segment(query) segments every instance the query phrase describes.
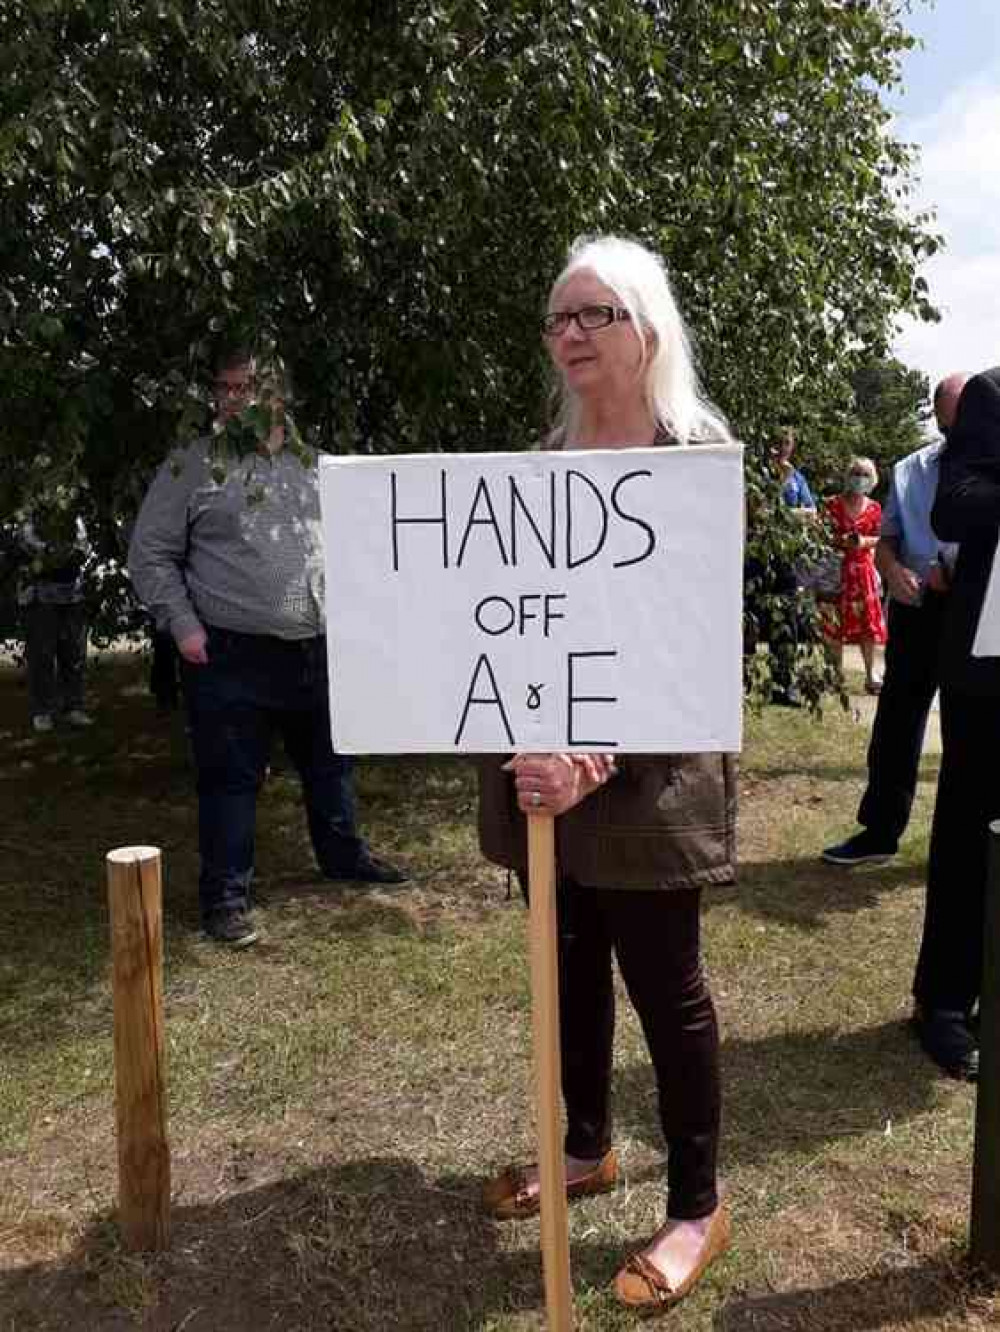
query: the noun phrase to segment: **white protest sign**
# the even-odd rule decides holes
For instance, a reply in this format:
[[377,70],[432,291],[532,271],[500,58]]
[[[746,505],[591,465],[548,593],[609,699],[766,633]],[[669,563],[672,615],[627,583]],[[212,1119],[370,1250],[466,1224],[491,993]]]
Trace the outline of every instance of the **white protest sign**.
[[734,751],[741,743],[741,649],[743,526],[742,450],[736,446],[697,446],[593,451],[321,458],[320,485],[324,534],[332,732],[336,749],[345,753],[435,753],[588,750],[634,752]]
[[978,624],[972,647],[972,655],[976,657],[1000,657],[1000,568],[1000,559],[995,555],[981,610]]

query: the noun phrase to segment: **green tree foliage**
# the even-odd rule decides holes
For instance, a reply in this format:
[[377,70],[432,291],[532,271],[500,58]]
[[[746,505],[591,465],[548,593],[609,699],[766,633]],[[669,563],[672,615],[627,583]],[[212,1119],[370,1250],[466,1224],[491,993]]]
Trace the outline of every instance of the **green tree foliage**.
[[868,359],[857,366],[849,376],[849,397],[841,413],[826,420],[816,417],[800,420],[790,417],[798,440],[796,463],[805,473],[819,501],[840,491],[848,461],[854,454],[870,457],[875,463],[881,480],[875,497],[883,497],[894,462],[926,443],[934,436],[930,384],[925,374],[908,368],[891,356]]
[[616,229],[646,238],[664,252],[698,341],[707,386],[755,454],[750,494],[764,550],[774,504],[763,443],[780,418],[840,422],[851,412],[851,373],[884,348],[899,310],[932,315],[917,264],[937,246],[925,219],[907,214],[911,151],[892,137],[878,92],[898,79],[898,57],[909,44],[897,0],[433,0],[308,4],[301,0],[7,0],[0,13],[0,441],[4,509],[14,512],[57,473],[106,517],[126,512],[168,443],[199,426],[214,341],[249,333],[280,348],[295,370],[298,423],[322,448],[363,451],[520,448],[544,426],[548,379],[536,329],[547,286],[576,233]]
[[856,413],[859,424],[859,451],[873,458],[882,478],[887,479],[890,469],[897,460],[928,442],[927,426],[934,421],[931,406],[931,387],[926,375],[908,368],[895,359],[889,358],[861,365],[852,376]]

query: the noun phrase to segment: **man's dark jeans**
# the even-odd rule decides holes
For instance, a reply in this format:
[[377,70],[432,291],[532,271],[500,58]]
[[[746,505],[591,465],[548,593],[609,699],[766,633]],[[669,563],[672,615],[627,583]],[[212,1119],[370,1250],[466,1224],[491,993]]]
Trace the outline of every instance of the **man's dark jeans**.
[[928,590],[921,605],[913,607],[890,601],[884,680],[876,711],[868,753],[869,782],[859,808],[858,821],[880,840],[895,847],[907,827],[916,788],[920,760],[929,711],[940,680],[940,653],[947,597]]
[[292,641],[208,627],[207,665],[184,664],[183,677],[197,771],[201,865],[200,901],[203,920],[223,908],[247,908],[253,874],[256,801],[267,768],[273,732],[277,730],[300,777],[311,840],[321,871],[331,873],[351,868],[366,848],[356,831],[352,782],[353,760],[334,754],[330,734],[326,648],[323,637]]
[[30,708],[32,716],[83,709],[87,630],[85,606],[78,604],[52,604],[33,602],[24,609],[24,620]]

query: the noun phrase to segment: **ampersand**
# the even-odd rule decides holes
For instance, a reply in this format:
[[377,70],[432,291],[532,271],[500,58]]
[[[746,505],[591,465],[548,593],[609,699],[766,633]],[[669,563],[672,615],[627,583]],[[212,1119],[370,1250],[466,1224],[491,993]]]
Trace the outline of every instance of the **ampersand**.
[[544,687],[544,683],[535,685],[529,684],[526,705],[529,710],[537,710],[541,705],[541,691]]

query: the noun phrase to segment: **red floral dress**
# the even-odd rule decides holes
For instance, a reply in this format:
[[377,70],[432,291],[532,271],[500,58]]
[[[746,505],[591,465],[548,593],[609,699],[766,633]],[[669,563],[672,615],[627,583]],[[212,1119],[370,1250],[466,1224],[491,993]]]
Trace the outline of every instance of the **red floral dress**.
[[869,499],[856,519],[848,513],[844,498],[838,495],[827,502],[825,509],[843,555],[841,590],[839,599],[825,606],[825,632],[829,638],[847,644],[856,644],[869,639],[881,644],[886,642],[887,634],[874,558],[874,548],[863,549],[844,543],[852,532],[864,537],[879,536],[881,520],[881,505]]

